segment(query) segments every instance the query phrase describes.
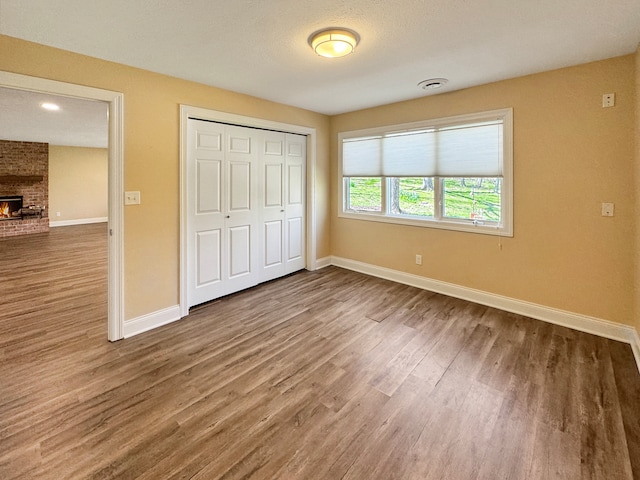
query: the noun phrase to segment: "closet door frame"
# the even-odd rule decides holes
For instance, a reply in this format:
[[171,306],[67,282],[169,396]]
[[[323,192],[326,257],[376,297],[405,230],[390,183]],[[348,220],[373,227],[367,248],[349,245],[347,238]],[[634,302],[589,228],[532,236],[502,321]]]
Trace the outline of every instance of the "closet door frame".
[[180,112],[180,307],[181,317],[187,316],[189,312],[187,297],[187,169],[187,119],[194,118],[247,127],[275,130],[303,135],[307,136],[306,197],[306,270],[313,270],[317,268],[316,260],[315,197],[316,141],[316,129],[308,127],[233,114],[186,105],[180,105]]

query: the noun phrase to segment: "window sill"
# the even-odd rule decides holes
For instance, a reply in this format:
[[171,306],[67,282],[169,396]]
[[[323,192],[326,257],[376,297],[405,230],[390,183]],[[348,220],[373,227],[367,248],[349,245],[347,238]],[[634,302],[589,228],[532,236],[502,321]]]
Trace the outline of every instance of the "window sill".
[[427,228],[450,230],[470,233],[509,237],[513,237],[512,229],[501,225],[493,224],[474,224],[470,221],[464,220],[457,221],[452,219],[444,220],[435,220],[411,217],[409,216],[390,216],[377,213],[357,212],[347,212],[343,211],[338,214],[339,218],[364,221],[369,221]]

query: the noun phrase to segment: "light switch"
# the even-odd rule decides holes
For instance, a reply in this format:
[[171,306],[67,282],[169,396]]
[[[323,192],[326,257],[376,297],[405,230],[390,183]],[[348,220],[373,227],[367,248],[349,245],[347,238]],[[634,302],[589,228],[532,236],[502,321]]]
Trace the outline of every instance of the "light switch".
[[602,203],[602,216],[609,217],[613,217],[614,215],[614,204],[612,203]]
[[125,205],[137,205],[141,203],[140,198],[140,192],[138,191],[127,191],[129,192],[125,192]]

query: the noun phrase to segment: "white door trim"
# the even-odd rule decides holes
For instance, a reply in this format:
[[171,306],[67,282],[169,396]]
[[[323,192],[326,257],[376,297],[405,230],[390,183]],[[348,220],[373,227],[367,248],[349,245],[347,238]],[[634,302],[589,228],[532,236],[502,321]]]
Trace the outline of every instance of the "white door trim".
[[0,71],[0,86],[10,88],[107,102],[109,106],[109,155],[108,210],[109,214],[108,275],[108,337],[109,341],[115,341],[123,338],[124,315],[123,266],[123,168],[124,150],[123,146],[124,116],[123,112],[124,98],[122,93],[35,77]]
[[180,309],[182,318],[189,314],[187,298],[187,177],[187,121],[189,117],[249,127],[269,129],[298,134],[307,135],[307,148],[306,193],[307,197],[306,208],[306,237],[306,269],[311,270],[316,270],[315,183],[316,153],[316,129],[309,127],[284,123],[212,110],[186,105],[180,105],[180,248]]

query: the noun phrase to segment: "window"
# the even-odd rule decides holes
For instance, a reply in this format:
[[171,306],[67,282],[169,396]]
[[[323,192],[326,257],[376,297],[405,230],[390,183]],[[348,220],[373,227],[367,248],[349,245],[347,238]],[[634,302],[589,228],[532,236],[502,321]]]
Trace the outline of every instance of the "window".
[[512,236],[512,109],[495,111],[352,132],[344,132],[339,135],[340,155],[340,217],[425,226],[508,236]]

